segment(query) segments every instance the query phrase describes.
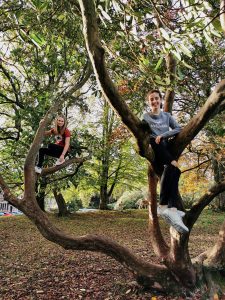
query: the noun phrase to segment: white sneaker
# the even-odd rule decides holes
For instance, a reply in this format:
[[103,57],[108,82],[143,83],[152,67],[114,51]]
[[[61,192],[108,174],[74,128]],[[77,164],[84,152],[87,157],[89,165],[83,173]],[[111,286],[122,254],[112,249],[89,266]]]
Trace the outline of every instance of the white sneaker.
[[166,208],[161,215],[166,221],[168,223],[175,228],[178,232],[182,233],[186,233],[190,231],[189,230],[184,224],[179,213],[175,210],[170,208]]
[[177,213],[182,217],[186,216],[185,215],[185,212],[177,209]]
[[65,162],[65,158],[63,161],[60,161],[58,158],[55,165],[57,166],[63,164]]
[[[163,213],[166,208],[163,208],[159,206],[157,208],[157,214],[160,216],[162,216]],[[184,217],[185,216],[185,212],[182,211],[177,209],[173,208],[174,211],[178,213],[179,216]]]
[[157,214],[158,216],[162,216],[163,213],[165,209],[167,209],[167,207],[165,208],[163,208],[159,206],[157,208]]
[[42,170],[42,168],[37,166],[35,166],[35,172],[39,174],[41,174]]

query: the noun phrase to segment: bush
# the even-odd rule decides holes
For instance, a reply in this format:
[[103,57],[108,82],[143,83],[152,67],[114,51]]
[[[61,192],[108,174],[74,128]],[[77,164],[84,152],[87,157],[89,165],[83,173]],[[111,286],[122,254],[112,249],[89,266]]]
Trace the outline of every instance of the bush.
[[78,209],[83,208],[83,205],[81,200],[77,198],[76,198],[68,202],[67,203],[67,207],[70,212],[74,212],[80,210]]
[[137,201],[141,199],[146,198],[147,194],[148,193],[144,190],[145,191],[128,191],[124,192],[122,196],[118,199],[114,207],[114,209],[118,210],[127,209],[136,209],[137,207]]
[[114,210],[115,208],[115,204],[117,203],[109,203],[108,205],[107,203],[107,208],[110,210]]

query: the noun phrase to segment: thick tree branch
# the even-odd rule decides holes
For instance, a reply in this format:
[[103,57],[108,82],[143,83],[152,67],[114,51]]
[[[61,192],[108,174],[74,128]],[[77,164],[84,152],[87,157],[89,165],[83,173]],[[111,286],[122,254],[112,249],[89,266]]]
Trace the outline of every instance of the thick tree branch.
[[0,174],[0,185],[3,190],[5,199],[25,213],[37,227],[42,235],[48,240],[61,246],[67,250],[78,250],[95,251],[103,253],[115,259],[128,267],[142,284],[146,283],[150,287],[157,289],[164,289],[171,288],[171,282],[176,285],[174,279],[167,269],[164,266],[148,263],[131,253],[131,251],[125,247],[104,236],[101,236],[89,234],[84,236],[77,237],[71,236],[63,232],[51,223],[45,213],[41,211],[35,199],[34,194],[26,195],[30,198],[25,197],[21,200],[12,195],[8,187]]
[[175,156],[179,157],[182,152],[185,148],[193,139],[200,131],[211,118],[215,116],[216,113],[221,110],[221,106],[223,106],[225,102],[225,79],[223,79],[215,88],[214,90],[203,106],[199,111],[189,122],[178,135],[176,138],[172,149]]
[[220,270],[224,270],[225,268],[225,250],[224,252],[225,246],[225,220],[219,232],[219,235],[216,243],[212,248],[207,251],[207,256],[204,260],[203,264],[209,267],[217,268]]
[[84,158],[80,158],[74,157],[65,161],[63,164],[56,166],[45,168],[42,170],[41,175],[41,176],[45,176],[50,175],[70,165],[75,163],[80,164],[81,164],[85,161],[89,159],[90,159],[91,156],[88,156]]
[[149,225],[151,241],[155,252],[159,257],[164,258],[168,255],[169,251],[169,247],[168,246],[163,238],[160,228],[158,219],[157,214],[157,186],[158,178],[155,173],[151,165],[149,165],[148,172],[148,185],[149,193],[148,197],[149,203],[149,219],[150,223]]
[[[171,84],[173,84],[175,80],[176,65],[176,61],[171,53],[169,53],[166,58],[167,71],[168,71]],[[172,109],[174,100],[175,93],[173,89],[174,88],[167,88],[164,99],[164,111],[172,113]]]
[[219,182],[221,183],[216,184],[209,189],[199,200],[197,204],[193,205],[191,209],[187,214],[187,225],[190,229],[192,227],[198,218],[205,207],[219,194],[224,191],[225,191],[225,181]]
[[83,0],[79,0],[80,7],[81,7],[83,23],[83,31],[86,42],[86,45],[96,78],[104,97],[112,106],[117,113],[121,118],[122,122],[126,125],[133,134],[137,140],[138,145],[140,153],[151,161],[153,159],[153,155],[151,150],[148,146],[148,133],[143,130],[142,125],[140,121],[131,111],[126,103],[120,96],[117,89],[114,84],[110,78],[106,68],[104,57],[104,49],[102,46],[99,36],[94,1]]

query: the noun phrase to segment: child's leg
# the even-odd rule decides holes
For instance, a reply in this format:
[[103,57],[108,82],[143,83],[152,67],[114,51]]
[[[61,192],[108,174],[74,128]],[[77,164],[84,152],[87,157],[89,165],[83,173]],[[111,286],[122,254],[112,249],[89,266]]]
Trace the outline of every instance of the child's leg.
[[38,161],[37,166],[38,167],[42,168],[45,156],[45,155],[53,157],[59,158],[61,154],[63,151],[63,147],[55,144],[50,144],[49,143],[48,148],[40,148],[39,151],[39,157]]
[[181,172],[179,168],[175,167],[172,165],[170,166],[174,169],[173,170],[171,174],[172,178],[172,182],[171,182],[169,194],[168,207],[175,207],[179,209],[182,205],[178,205],[179,198],[178,193],[178,188],[179,180]]
[[49,153],[48,151],[49,155],[48,153],[49,156],[59,158],[61,155],[63,151],[64,147],[62,146],[60,146],[56,144],[50,144],[48,145]]
[[42,168],[45,156],[48,152],[48,148],[40,148],[39,151],[38,160],[37,167]]
[[175,167],[170,164],[171,165],[166,165],[164,166],[164,170],[161,176],[160,185],[160,197],[159,204],[162,205],[168,205],[170,208],[171,206],[171,205],[169,206],[169,201],[171,197],[171,188],[173,181],[173,177],[174,169]]
[[163,140],[158,144],[154,141],[156,140],[152,138],[150,140],[150,143],[154,152],[155,156],[155,160],[154,164],[157,165],[161,165],[161,166],[169,164],[173,161],[175,160],[168,150],[168,145],[167,141]]

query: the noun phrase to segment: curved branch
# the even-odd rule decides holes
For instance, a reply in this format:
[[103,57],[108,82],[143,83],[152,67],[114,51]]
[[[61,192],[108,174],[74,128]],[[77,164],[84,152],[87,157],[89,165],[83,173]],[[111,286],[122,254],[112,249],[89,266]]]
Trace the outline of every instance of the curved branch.
[[169,250],[169,248],[164,239],[161,232],[157,215],[157,186],[158,178],[151,165],[149,165],[148,170],[148,180],[149,200],[148,198],[150,205],[149,205],[150,235],[154,251],[159,257],[164,258],[168,256]]
[[195,204],[187,214],[187,225],[190,229],[192,227],[198,218],[204,208],[219,194],[224,191],[225,191],[225,180],[221,182],[217,184],[216,184],[209,189],[199,200],[197,204]]
[[40,175],[43,176],[45,176],[55,173],[55,172],[60,170],[74,163],[81,164],[85,161],[89,159],[92,156],[88,156],[84,158],[80,158],[74,157],[70,159],[65,161],[64,163],[60,165],[47,168],[44,168],[41,173]]
[[182,152],[185,148],[191,141],[200,131],[211,118],[215,116],[215,114],[221,111],[221,107],[223,107],[225,103],[225,79],[223,79],[216,87],[203,106],[199,111],[189,122],[177,136],[175,140],[174,139],[174,144],[172,149],[175,156],[179,157]]
[[129,129],[132,133],[136,139],[138,144],[140,153],[151,161],[153,158],[152,150],[148,147],[149,141],[148,133],[143,130],[141,121],[133,114],[124,100],[120,96],[118,91],[116,87],[110,78],[105,65],[104,54],[104,49],[99,38],[97,21],[96,17],[94,1],[83,0],[79,0],[80,7],[81,7],[83,23],[83,31],[86,43],[86,45],[96,78],[105,99],[109,102],[120,117],[122,121]]
[[177,64],[173,54],[171,52],[169,53],[168,53],[165,59],[167,68],[168,76],[169,76],[170,88],[167,88],[164,99],[164,111],[172,113],[172,111],[174,100],[175,94],[173,86],[175,82],[175,77]]
[[83,250],[103,253],[113,258],[128,267],[142,284],[146,284],[150,287],[157,289],[164,289],[171,288],[171,283],[174,285],[175,280],[165,266],[149,263],[139,258],[135,255],[127,248],[108,238],[109,237],[90,234],[84,236],[76,237],[67,234],[63,232],[50,222],[46,215],[39,207],[35,199],[34,195],[29,195],[29,198],[24,197],[21,201],[12,195],[8,187],[0,174],[0,185],[3,190],[5,199],[24,212],[27,217],[36,225],[42,235],[48,240],[61,246],[67,250]]
[[21,208],[21,203],[22,199],[20,199],[13,195],[10,190],[8,186],[4,180],[1,174],[0,175],[0,186],[2,190],[4,195],[4,199],[8,201],[11,204],[19,209]]

